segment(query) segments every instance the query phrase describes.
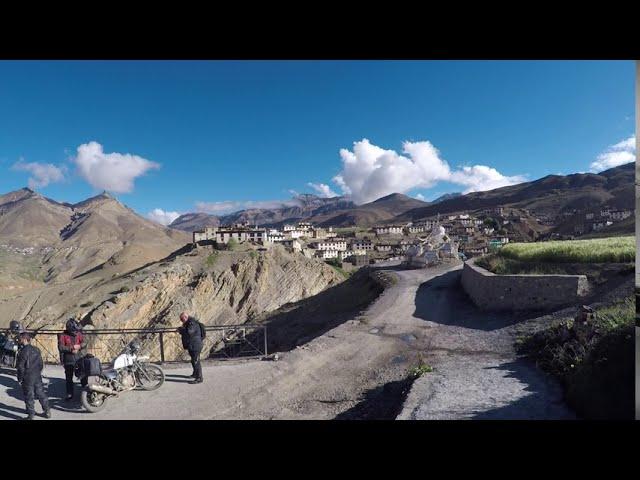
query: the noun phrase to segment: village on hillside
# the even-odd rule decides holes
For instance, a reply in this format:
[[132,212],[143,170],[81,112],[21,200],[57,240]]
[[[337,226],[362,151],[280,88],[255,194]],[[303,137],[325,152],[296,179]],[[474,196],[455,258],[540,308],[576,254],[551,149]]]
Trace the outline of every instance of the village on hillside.
[[[344,267],[352,268],[392,260],[407,260],[411,255],[411,247],[420,245],[437,230],[444,239],[444,249],[434,255],[434,262],[443,257],[458,257],[463,260],[487,254],[511,242],[522,242],[572,239],[585,233],[598,232],[604,228],[629,218],[632,214],[631,210],[616,210],[606,207],[591,211],[566,211],[556,214],[504,207],[495,207],[471,212],[461,212],[427,218],[414,222],[375,225],[368,228],[360,227],[324,228],[305,221],[282,225],[279,229],[241,223],[225,226],[209,227],[193,232],[193,241],[195,245],[207,243],[226,245],[231,242],[246,243],[265,248],[278,244],[290,251],[300,253],[310,258],[314,257],[333,263],[342,263]],[[551,231],[556,225],[567,223],[567,219],[572,219],[573,231],[565,235]]]

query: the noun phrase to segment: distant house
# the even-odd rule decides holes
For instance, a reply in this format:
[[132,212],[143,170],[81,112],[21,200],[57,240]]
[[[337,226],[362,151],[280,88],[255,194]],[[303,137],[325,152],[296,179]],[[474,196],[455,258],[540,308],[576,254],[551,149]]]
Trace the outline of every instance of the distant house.
[[336,250],[317,250],[315,255],[320,258],[324,260],[338,258],[339,254],[340,253]]
[[218,243],[227,244],[232,239],[240,243],[247,241],[260,244],[266,244],[271,243],[269,239],[269,234],[266,229],[255,227],[254,228],[244,225],[235,225],[231,227],[207,227],[202,231],[197,231],[193,232],[193,240],[196,242],[207,240],[212,240]]
[[359,250],[370,251],[374,250],[374,245],[370,240],[364,239],[363,240],[359,240],[352,242],[351,247],[354,250]]
[[286,239],[288,240],[283,240],[281,243],[284,247],[293,252],[302,252],[303,247],[301,242],[297,239]]
[[347,250],[347,242],[343,239],[339,239],[335,238],[335,239],[320,241],[313,244],[317,250],[326,251],[343,251]]
[[374,227],[374,232],[375,230],[376,235],[391,234],[402,234],[403,232],[404,226],[400,225],[385,225],[383,226],[378,226]]
[[590,220],[594,218],[595,214],[592,212],[590,212],[585,214],[585,218],[586,220]]
[[613,224],[613,222],[609,220],[605,221],[598,221],[593,223],[592,225],[592,229],[593,231],[597,231],[602,229],[608,226]]
[[375,249],[380,252],[391,252],[393,248],[393,246],[389,244],[377,244],[376,246],[375,244]]
[[618,211],[611,211],[610,214],[610,219],[618,221],[623,220],[631,216],[632,212],[629,210],[620,210]]
[[428,227],[424,225],[410,225],[412,226],[405,227],[405,233],[409,234],[410,233],[422,233],[426,231]]

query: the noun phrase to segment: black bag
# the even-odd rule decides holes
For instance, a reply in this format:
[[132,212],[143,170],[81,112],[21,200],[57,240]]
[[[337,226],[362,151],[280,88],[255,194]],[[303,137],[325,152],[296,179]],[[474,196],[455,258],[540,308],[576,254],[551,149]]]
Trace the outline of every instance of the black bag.
[[198,321],[198,322],[200,329],[201,338],[204,339],[206,338],[206,330],[205,325],[201,322]]
[[80,379],[90,376],[97,376],[101,374],[101,364],[99,359],[90,354],[88,354],[77,361],[74,370],[76,377]]

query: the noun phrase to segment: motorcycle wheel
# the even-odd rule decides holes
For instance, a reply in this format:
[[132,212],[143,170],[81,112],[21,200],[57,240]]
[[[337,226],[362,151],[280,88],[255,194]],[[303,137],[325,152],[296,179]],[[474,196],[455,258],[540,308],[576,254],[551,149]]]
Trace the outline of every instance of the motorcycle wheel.
[[[164,373],[160,367],[156,365],[151,364],[141,366],[141,368],[144,369],[144,373],[140,372],[136,372],[138,384],[140,388],[146,391],[152,391],[157,389],[163,384],[165,379]],[[147,375],[149,379],[146,378]]]
[[95,413],[103,409],[106,403],[108,396],[102,393],[91,391],[86,389],[81,392],[81,402],[84,409],[91,413]]

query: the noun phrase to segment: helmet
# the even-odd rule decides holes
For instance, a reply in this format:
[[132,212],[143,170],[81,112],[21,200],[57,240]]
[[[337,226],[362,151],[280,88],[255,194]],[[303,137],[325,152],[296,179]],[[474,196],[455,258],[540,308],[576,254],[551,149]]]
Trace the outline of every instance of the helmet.
[[14,333],[20,333],[23,329],[22,325],[17,321],[13,320],[15,321],[11,321],[9,327],[11,332]]
[[75,333],[81,330],[81,325],[73,318],[69,318],[66,323],[65,327],[68,332],[71,333]]

